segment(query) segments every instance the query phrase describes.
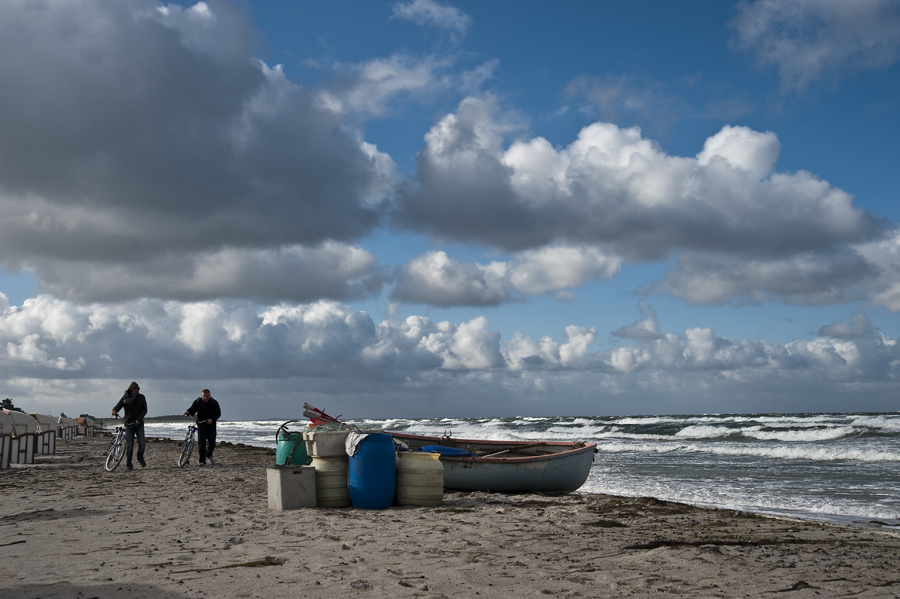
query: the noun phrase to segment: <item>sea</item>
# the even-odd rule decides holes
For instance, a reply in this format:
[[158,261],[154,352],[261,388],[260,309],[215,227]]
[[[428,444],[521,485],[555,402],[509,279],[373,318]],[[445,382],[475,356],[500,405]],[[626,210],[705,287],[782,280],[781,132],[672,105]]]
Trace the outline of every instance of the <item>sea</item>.
[[[475,439],[587,441],[598,444],[589,478],[578,493],[599,493],[630,497],[653,497],[662,500],[776,516],[866,526],[900,526],[900,413],[810,413],[802,414],[747,414],[644,416],[466,418],[346,420],[360,428]],[[289,431],[303,431],[308,422],[262,421],[219,421],[217,440],[271,448],[277,447],[276,433],[282,424]],[[146,435],[182,439],[188,426],[186,422],[147,422]]]

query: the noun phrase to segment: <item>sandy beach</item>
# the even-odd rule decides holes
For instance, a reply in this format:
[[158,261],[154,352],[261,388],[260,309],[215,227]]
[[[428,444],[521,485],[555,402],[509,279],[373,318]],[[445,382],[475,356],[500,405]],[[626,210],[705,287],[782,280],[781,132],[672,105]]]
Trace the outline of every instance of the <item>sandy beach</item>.
[[104,471],[103,464],[109,436],[59,441],[55,456],[39,456],[36,465],[15,465],[0,474],[0,598],[142,597],[168,599],[192,597],[257,598],[304,597],[586,597],[892,597],[900,595],[900,530],[888,526],[860,527],[783,520],[637,498],[576,494],[561,496],[446,493],[442,507],[393,507],[385,510],[305,509],[277,512],[267,508],[266,468],[274,465],[274,452],[264,449],[221,444],[215,466],[198,468],[195,457],[185,469],[175,467],[177,441],[148,439],[146,469]]

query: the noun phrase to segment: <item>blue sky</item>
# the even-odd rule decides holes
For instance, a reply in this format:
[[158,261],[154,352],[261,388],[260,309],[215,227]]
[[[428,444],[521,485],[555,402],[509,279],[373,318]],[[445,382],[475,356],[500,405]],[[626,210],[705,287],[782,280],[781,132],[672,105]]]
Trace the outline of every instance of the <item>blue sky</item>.
[[304,401],[349,417],[561,415],[793,411],[894,411],[900,389],[898,140],[900,136],[900,0],[695,2],[349,2],[190,2],[58,0],[40,4],[16,0],[0,5],[0,383],[0,394],[30,411],[105,414],[131,379],[139,381],[154,414],[176,413],[208,386],[232,419],[298,417]]

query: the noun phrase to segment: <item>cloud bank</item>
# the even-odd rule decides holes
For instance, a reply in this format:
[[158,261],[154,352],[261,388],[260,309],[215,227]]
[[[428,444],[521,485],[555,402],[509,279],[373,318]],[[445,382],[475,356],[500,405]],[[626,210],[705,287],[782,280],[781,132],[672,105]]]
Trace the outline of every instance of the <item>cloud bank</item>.
[[[596,329],[568,325],[563,342],[547,336],[536,339],[519,330],[505,341],[484,316],[457,323],[419,316],[375,322],[369,315],[334,302],[274,306],[258,313],[247,304],[214,302],[183,303],[146,300],[116,304],[77,304],[41,295],[19,307],[0,306],[0,370],[16,374],[7,381],[9,387],[39,397],[47,387],[70,388],[67,395],[48,399],[61,409],[77,398],[102,414],[108,401],[73,390],[80,388],[96,389],[99,381],[113,379],[125,372],[165,397],[164,389],[187,386],[182,381],[215,381],[223,394],[241,394],[258,401],[262,389],[282,388],[283,402],[265,408],[296,406],[299,398],[314,398],[321,387],[337,386],[358,413],[377,408],[366,402],[391,393],[425,402],[436,396],[471,393],[470,399],[446,408],[450,411],[471,408],[472,415],[491,413],[499,407],[488,399],[496,391],[502,404],[521,413],[538,413],[548,392],[564,390],[574,395],[567,409],[595,413],[612,408],[618,394],[637,387],[649,398],[684,400],[689,379],[697,389],[719,390],[736,384],[784,387],[797,394],[791,405],[798,406],[822,393],[898,383],[898,340],[877,332],[863,316],[824,327],[817,338],[780,345],[769,341],[724,338],[707,328],[689,328],[678,334],[662,331],[652,306],[641,304],[642,320],[615,333],[637,343],[608,350],[592,348],[599,339]],[[252,418],[253,403],[232,409]],[[159,414],[176,405],[166,398],[156,409]],[[478,380],[491,382],[479,391],[471,389]],[[252,381],[259,381],[255,394],[245,388]],[[587,380],[604,386],[580,388]],[[674,380],[685,389],[669,389]],[[110,394],[115,385],[100,386]],[[297,388],[296,381],[314,381]]]
[[[443,75],[453,61],[399,55],[358,65],[337,65],[340,75],[317,89],[305,89],[254,57],[254,35],[247,15],[230,3],[200,3],[188,8],[136,0],[117,3],[51,1],[42,19],[18,1],[0,7],[0,74],[8,84],[0,96],[0,263],[10,269],[28,268],[39,278],[41,290],[63,298],[116,302],[145,297],[183,301],[245,298],[264,304],[375,297],[387,289],[392,300],[437,306],[495,306],[549,293],[567,293],[590,281],[610,278],[629,264],[676,259],[675,268],[644,292],[665,293],[698,305],[778,301],[815,306],[867,298],[895,309],[893,286],[883,274],[897,266],[869,248],[885,241],[873,216],[856,206],[851,195],[806,171],[787,173],[775,169],[781,145],[775,134],[727,124],[691,156],[672,156],[637,129],[599,122],[586,126],[568,146],[554,147],[544,137],[528,135],[527,124],[492,95],[469,96],[428,131],[411,179],[399,178],[393,161],[347,121],[383,114],[395,100],[466,87],[459,78]],[[461,262],[440,248],[399,265],[381,264],[360,242],[386,225],[447,241],[496,248],[512,253],[491,263]],[[416,2],[394,5],[394,18],[464,31],[471,19],[445,4]]]
[[[273,417],[304,399],[345,397],[359,416],[394,409],[407,413],[547,413],[547,398],[563,398],[568,412],[678,411],[679,401],[713,410],[784,409],[829,409],[825,396],[887,398],[896,388],[897,342],[862,315],[822,326],[812,339],[787,343],[723,337],[707,326],[667,332],[647,296],[658,294],[696,305],[784,303],[819,307],[855,301],[900,312],[900,231],[861,208],[851,194],[810,171],[778,169],[782,142],[776,133],[726,122],[687,156],[674,155],[640,129],[599,121],[574,129],[562,143],[552,144],[504,95],[486,88],[504,67],[498,59],[478,57],[467,71],[457,47],[471,31],[475,20],[450,4],[424,0],[392,4],[384,22],[441,30],[454,48],[425,55],[402,51],[353,63],[319,61],[323,80],[310,88],[257,57],[259,39],[241,5],[222,0],[184,7],[148,0],[5,1],[0,10],[0,267],[32,271],[41,293],[15,307],[0,293],[0,376],[10,397],[25,396],[58,409],[80,400],[100,414],[124,378],[153,382],[162,413],[196,380],[217,381],[235,398],[265,402]],[[835,2],[762,0],[738,5],[733,46],[779,71],[783,91],[803,91],[815,82],[894,64],[899,53],[897,3],[875,0],[850,8]],[[467,307],[493,308],[549,295],[567,301],[590,283],[609,281],[648,263],[659,265],[660,278],[635,290],[640,319],[610,332],[572,322],[552,336],[493,330],[487,315],[432,319],[430,310]],[[582,75],[563,91],[588,97],[607,121],[627,113],[665,129],[687,105],[648,78]],[[437,97],[455,108],[434,112],[409,175],[401,174],[394,159],[366,137],[366,124],[400,115],[411,104],[432,110]],[[430,248],[389,259],[369,244],[373,238],[394,233],[433,241]],[[381,321],[348,302],[381,300],[424,307],[423,313]]]
[[[48,2],[43,10],[15,0],[0,6],[0,103],[0,258],[9,266],[33,269],[47,291],[92,299],[118,299],[123,295],[122,270],[154,280],[157,297],[183,298],[191,295],[176,275],[202,280],[210,263],[246,251],[246,260],[267,261],[274,277],[293,268],[300,254],[344,253],[351,257],[357,250],[321,243],[352,241],[371,231],[379,221],[379,203],[393,178],[392,161],[345,127],[336,113],[320,107],[313,94],[286,79],[278,66],[270,68],[253,58],[253,35],[246,16],[229,3],[197,4],[190,8],[130,0],[111,4],[98,1]],[[310,297],[322,293],[317,280],[310,289],[292,289],[289,295]],[[237,281],[225,294],[242,298],[244,285]],[[174,266],[170,285],[158,274]],[[352,280],[361,275],[356,267],[349,273]]]

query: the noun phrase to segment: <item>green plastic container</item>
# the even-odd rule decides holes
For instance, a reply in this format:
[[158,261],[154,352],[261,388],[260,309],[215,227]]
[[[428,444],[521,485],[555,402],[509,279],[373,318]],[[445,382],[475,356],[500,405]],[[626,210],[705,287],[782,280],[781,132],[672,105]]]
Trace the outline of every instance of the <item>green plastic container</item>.
[[305,443],[300,432],[294,432],[290,433],[279,433],[277,437],[276,466],[284,466],[289,457],[293,466],[308,465],[312,459],[308,456]]

